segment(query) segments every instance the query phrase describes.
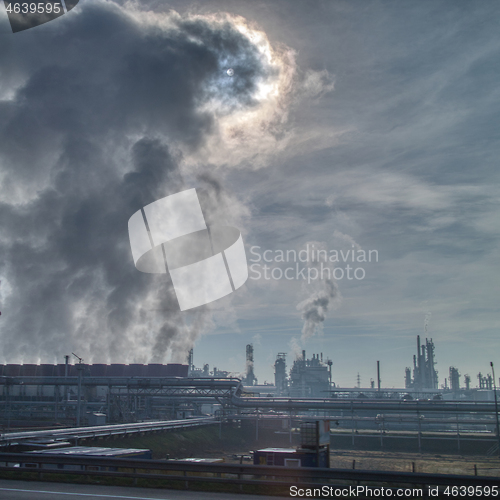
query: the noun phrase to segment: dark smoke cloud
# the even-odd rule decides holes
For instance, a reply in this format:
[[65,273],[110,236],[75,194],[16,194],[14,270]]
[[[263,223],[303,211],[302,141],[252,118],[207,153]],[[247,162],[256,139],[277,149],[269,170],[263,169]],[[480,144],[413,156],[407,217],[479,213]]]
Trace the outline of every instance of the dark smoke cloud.
[[[0,269],[2,281],[1,356],[6,362],[58,361],[72,350],[90,362],[163,361],[170,355],[179,362],[211,317],[205,308],[196,309],[188,318],[182,316],[168,276],[144,274],[135,270],[128,241],[127,219],[144,205],[184,188],[179,149],[196,151],[215,128],[217,114],[255,105],[252,95],[258,81],[270,74],[254,45],[228,22],[171,17],[169,29],[139,21],[112,3],[83,3],[80,11],[43,27],[36,35],[30,31],[8,42],[8,48],[0,52],[2,80],[11,84],[0,96],[0,173],[1,179],[0,228]],[[214,175],[200,178],[208,185],[207,204],[220,197],[220,188]],[[231,85],[223,71],[226,66],[236,69]]]

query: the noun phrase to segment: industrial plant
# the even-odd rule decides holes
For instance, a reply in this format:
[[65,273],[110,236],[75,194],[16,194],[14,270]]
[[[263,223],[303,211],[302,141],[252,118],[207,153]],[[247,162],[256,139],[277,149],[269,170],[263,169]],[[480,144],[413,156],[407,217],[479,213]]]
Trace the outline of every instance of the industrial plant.
[[304,397],[328,397],[332,384],[332,360],[326,360],[323,363],[323,355],[313,354],[312,359],[306,359],[306,351],[303,349],[301,357],[294,360],[289,376],[287,376],[286,369],[286,353],[278,353],[275,363],[275,381],[276,395],[281,396]]
[[425,389],[438,389],[438,374],[435,369],[434,350],[434,345],[431,338],[429,341],[426,337],[426,344],[421,346],[420,337],[418,334],[417,339],[417,354],[413,356],[413,379],[411,376],[411,370],[408,366],[405,371],[405,387],[408,389],[414,389],[418,390]]
[[[0,466],[9,469],[9,460],[16,460],[11,470],[31,468],[79,471],[85,474],[90,463],[95,474],[121,466],[116,460],[126,460],[134,471],[143,467],[144,460],[151,460],[151,449],[142,448],[88,446],[97,440],[133,436],[141,437],[150,433],[184,432],[188,429],[211,426],[210,435],[218,434],[221,444],[226,432],[235,432],[257,446],[245,460],[253,460],[253,467],[264,467],[255,477],[252,469],[244,473],[258,480],[272,467],[273,480],[285,467],[304,467],[330,473],[331,458],[340,449],[472,454],[486,457],[500,453],[500,436],[494,376],[478,374],[478,387],[471,388],[471,378],[466,374],[463,388],[460,383],[460,371],[455,367],[449,367],[449,375],[440,388],[433,340],[426,338],[424,345],[418,336],[412,369],[405,369],[405,387],[388,389],[383,386],[380,375],[380,361],[376,362],[377,378],[366,388],[361,386],[359,378],[356,387],[341,387],[335,383],[335,363],[321,352],[308,357],[305,350],[287,366],[287,353],[277,352],[275,363],[275,383],[259,385],[255,371],[255,353],[252,343],[245,346],[245,365],[241,373],[232,373],[204,363],[200,369],[195,364],[193,348],[187,353],[186,364],[87,364],[74,354],[76,362],[71,364],[69,355],[62,364],[0,364],[0,455],[8,456]],[[170,470],[202,471],[205,478],[207,470],[219,478],[223,459],[203,458],[170,459],[168,454],[155,468]],[[143,462],[132,462],[138,456]]]
[[358,382],[357,387],[340,387],[334,383],[334,362],[320,353],[308,358],[305,350],[291,362],[291,367],[287,371],[287,353],[277,352],[275,363],[274,384],[259,385],[255,372],[253,344],[245,346],[245,369],[240,373],[232,373],[204,363],[201,369],[195,366],[193,348],[188,352],[186,364],[85,364],[78,358],[75,364],[70,363],[69,355],[62,364],[0,364],[0,421],[4,428],[19,426],[28,421],[33,425],[50,420],[68,424],[116,423],[155,419],[178,418],[214,414],[218,411],[230,413],[235,409],[234,398],[241,396],[329,400],[335,399],[422,400],[494,401],[494,381],[491,375],[478,373],[478,387],[471,387],[471,377],[466,374],[462,386],[460,371],[455,367],[449,367],[449,375],[440,387],[436,368],[435,347],[432,339],[426,339],[424,344],[417,335],[417,352],[413,357],[413,369],[406,368],[404,388],[383,388],[380,377],[380,363],[377,361],[377,384],[372,380],[370,387],[362,388]]

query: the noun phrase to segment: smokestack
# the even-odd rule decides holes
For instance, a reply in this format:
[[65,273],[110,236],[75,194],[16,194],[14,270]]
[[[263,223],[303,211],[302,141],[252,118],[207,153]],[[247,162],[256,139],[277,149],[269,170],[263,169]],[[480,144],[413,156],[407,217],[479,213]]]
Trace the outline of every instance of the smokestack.
[[378,391],[380,391],[381,384],[380,373],[380,361],[377,361],[377,375],[378,387]]
[[69,359],[69,355],[66,355],[65,358],[65,377],[69,376],[68,375],[68,369]]
[[420,389],[422,386],[422,367],[421,350],[420,337],[421,336],[417,335],[417,370],[418,380],[417,384]]
[[194,368],[194,350],[192,347],[189,351],[188,356],[188,368],[189,374]]
[[306,359],[306,351],[304,350],[302,350],[302,356],[304,362]]
[[253,344],[248,344],[246,347],[246,385],[254,385],[258,382],[254,374],[254,357]]

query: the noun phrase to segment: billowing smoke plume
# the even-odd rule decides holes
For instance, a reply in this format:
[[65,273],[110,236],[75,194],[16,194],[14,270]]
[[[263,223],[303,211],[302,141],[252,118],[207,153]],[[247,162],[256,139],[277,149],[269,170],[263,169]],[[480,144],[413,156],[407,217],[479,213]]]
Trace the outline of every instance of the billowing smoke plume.
[[[325,268],[329,268],[329,264],[322,254],[318,254],[317,250],[325,250],[325,245],[317,242],[310,242],[306,244],[306,248],[312,247],[315,251],[308,259],[307,264],[308,268],[316,268],[318,278],[307,285],[308,289],[311,289],[309,297],[302,301],[297,305],[297,309],[302,313],[303,325],[301,337],[302,342],[311,337],[318,331],[321,331],[328,312],[337,306],[341,300],[341,296],[338,286],[333,277],[333,268],[330,273],[325,272]],[[319,270],[323,267],[323,273]]]
[[0,225],[0,277],[2,281],[2,313],[0,325],[0,361],[19,362],[56,361],[69,352],[76,352],[88,362],[184,361],[187,351],[202,332],[213,328],[211,305],[181,313],[168,275],[141,274],[134,268],[126,224],[131,215],[148,203],[194,185],[200,188],[200,200],[208,223],[237,225],[244,233],[242,222],[249,213],[242,193],[228,194],[224,189],[223,166],[263,166],[270,154],[284,149],[290,136],[285,126],[292,96],[318,95],[334,87],[328,74],[299,73],[291,49],[271,47],[265,34],[250,28],[242,18],[229,15],[184,16],[140,11],[138,7],[96,0],[82,3],[63,19],[8,39],[8,49],[0,51]]
[[[250,38],[250,31],[239,18],[144,14],[109,2],[86,2],[71,16],[9,40],[9,50],[0,51],[2,82],[0,89],[0,160],[1,198],[0,272],[2,279],[1,358],[10,362],[59,361],[66,352],[76,352],[88,362],[183,361],[198,334],[212,327],[209,307],[201,307],[186,314],[181,313],[168,275],[140,274],[133,265],[126,224],[131,215],[145,205],[187,187],[182,179],[191,178],[201,189],[207,222],[220,221],[222,211],[233,217],[244,217],[246,209],[237,196],[226,195],[221,180],[201,157],[218,158],[211,151],[223,152],[225,136],[232,133],[232,144],[244,139],[245,129],[261,110],[276,121],[283,113],[277,92],[267,96],[264,89],[282,89],[288,70],[268,48],[263,37]],[[236,114],[243,117],[250,112],[248,125],[242,121],[239,130],[230,118]],[[273,133],[268,126],[258,130],[262,138]],[[234,76],[228,77],[226,68],[234,68]]]
[[297,359],[301,358],[302,354],[302,347],[301,347],[299,339],[296,337],[292,337],[289,342],[289,348],[292,352],[295,359]]
[[328,311],[333,308],[335,304],[340,298],[340,293],[337,285],[333,279],[326,278],[322,283],[319,290],[317,290],[309,297],[297,305],[297,309],[302,312],[302,317],[304,322],[303,326],[301,339],[304,340],[314,335],[317,330],[322,327],[327,315]]

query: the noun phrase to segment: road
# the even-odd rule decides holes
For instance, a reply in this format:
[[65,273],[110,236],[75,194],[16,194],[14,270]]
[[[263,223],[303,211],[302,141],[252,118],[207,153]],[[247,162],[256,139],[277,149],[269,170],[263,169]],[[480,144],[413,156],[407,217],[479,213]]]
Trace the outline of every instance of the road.
[[90,485],[8,480],[0,480],[0,499],[5,500],[112,500],[214,500],[269,500],[278,500],[290,497],[260,496],[241,494],[232,494],[213,492],[186,491],[176,490],[134,488],[110,486]]

